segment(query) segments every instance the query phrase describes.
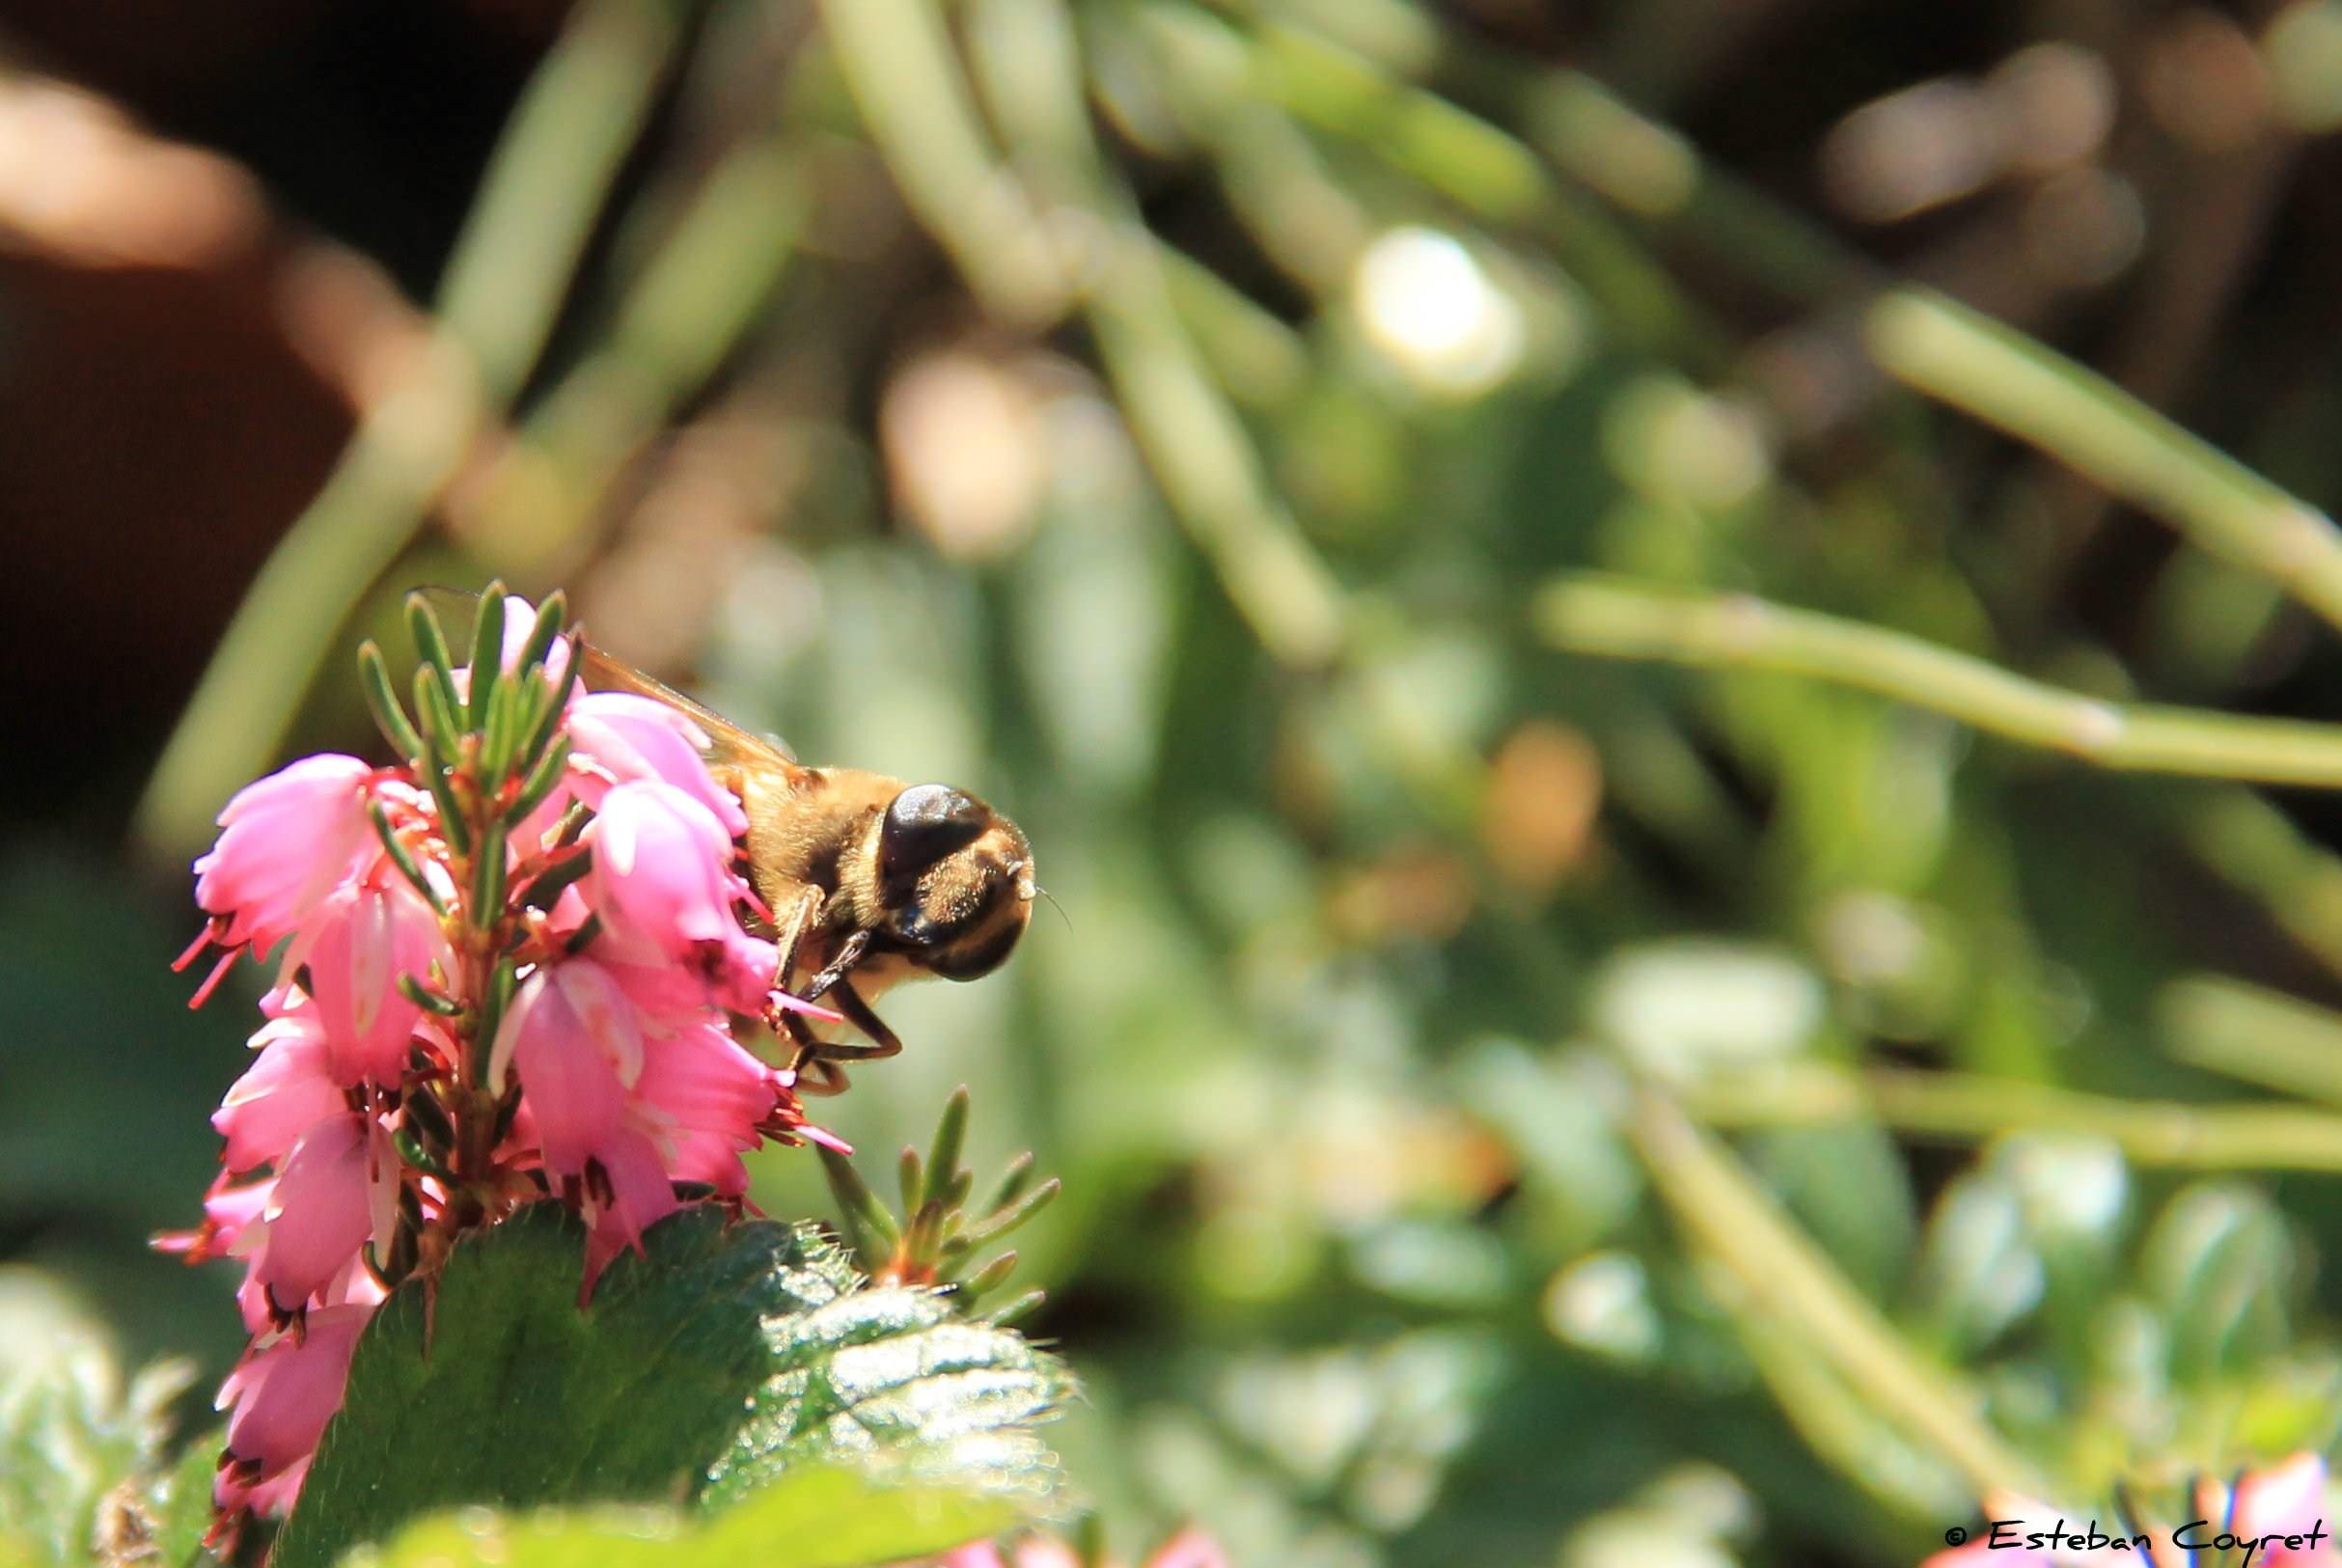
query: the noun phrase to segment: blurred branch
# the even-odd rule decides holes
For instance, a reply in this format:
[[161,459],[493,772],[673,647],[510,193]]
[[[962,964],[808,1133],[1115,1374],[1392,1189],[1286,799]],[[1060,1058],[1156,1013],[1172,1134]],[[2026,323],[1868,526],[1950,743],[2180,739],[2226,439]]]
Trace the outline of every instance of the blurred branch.
[[1903,288],[1871,306],[1866,332],[1871,353],[1889,374],[2058,458],[2109,490],[2161,516],[2213,553],[2269,577],[2332,623],[2342,627],[2342,531],[2328,517],[2085,369],[2017,331],[1932,292]]
[[586,0],[529,82],[488,167],[473,213],[451,257],[440,295],[440,333],[400,384],[365,411],[341,462],[255,579],[165,749],[138,809],[135,831],[158,854],[180,856],[202,844],[216,811],[235,787],[264,768],[351,608],[406,544],[486,420],[507,403],[541,350],[594,219],[649,107],[680,32],[680,9],[669,0]]
[[2042,1490],[2026,1464],[1975,1416],[1983,1398],[1947,1370],[1925,1362],[1760,1187],[1733,1155],[1657,1093],[1639,1094],[1629,1130],[1654,1186],[1690,1238],[1714,1256],[1747,1297],[1776,1322],[1797,1326],[1810,1349],[1911,1434],[1957,1468],[1979,1494],[1996,1491],[2039,1495]]
[[1719,1076],[1685,1093],[1686,1108],[1705,1122],[1736,1128],[1824,1124],[1872,1118],[1904,1133],[1953,1139],[1984,1139],[2021,1131],[2049,1131],[2104,1137],[2138,1165],[2179,1169],[2342,1171],[2342,1115],[2283,1106],[2201,1106],[2101,1096],[1994,1076],[1883,1069],[1858,1072],[1812,1062]]
[[997,117],[1015,139],[1016,151],[1049,182],[1053,199],[1092,218],[1091,255],[1080,302],[1109,378],[1144,457],[1177,516],[1267,651],[1282,665],[1319,669],[1336,660],[1346,637],[1343,592],[1269,483],[1237,412],[1221,393],[1177,312],[1155,237],[1139,217],[1135,201],[1102,157],[1089,125],[1073,21],[1059,0],[1025,0],[1014,12],[1014,26],[993,29],[992,38],[1016,40],[1017,56],[984,55]]
[[[1874,287],[1880,275],[1868,260],[1829,232],[1719,167],[1671,125],[1641,112],[1583,71],[1536,64],[1474,41],[1422,10],[1391,0],[1254,0],[1354,52],[1383,72],[1415,80],[1519,127],[1521,143],[1571,180],[1665,233],[1685,234],[1738,271],[1788,298],[1823,306],[1842,306],[1850,294]],[[1614,232],[1614,244],[1633,243],[1623,233]]]
[[1056,253],[1048,226],[1008,170],[992,155],[941,14],[924,0],[823,0],[820,7],[828,39],[866,123],[911,208],[949,253],[974,290],[1005,320],[1024,326],[1042,326],[1064,311],[1071,286]]
[[1395,78],[1372,60],[1312,33],[1270,22],[1252,42],[1251,89],[1297,118],[1355,144],[1479,218],[1533,234],[1628,336],[1678,360],[1717,360],[1725,342],[1719,326],[1628,234],[1548,178],[1542,159],[1517,137],[1441,96]]
[[754,323],[797,247],[807,206],[796,157],[777,141],[758,140],[727,151],[622,302],[603,343],[537,403],[470,506],[459,508],[450,526],[498,573],[530,575],[565,545],[574,548],[617,476],[715,371]]
[[1612,657],[1654,658],[1696,666],[1780,672],[1829,680],[1938,711],[1992,732],[2113,769],[2333,787],[2342,785],[2342,728],[2150,704],[2111,702],[2030,680],[1980,659],[1895,632],[1741,595],[1688,595],[1591,576],[1563,576],[1547,585],[1535,607],[1538,625],[1549,643],[1570,651]]
[[2342,1015],[2292,997],[2224,977],[2206,976],[2174,981],[2157,998],[2157,1020],[2170,1055],[2176,1059],[2279,1091],[2342,1107]]
[[2236,789],[2208,802],[2191,801],[2173,812],[2172,830],[2203,863],[2236,888],[2257,899],[2279,927],[2330,971],[2342,976],[2342,857],[2308,838],[2281,809],[2251,790]]

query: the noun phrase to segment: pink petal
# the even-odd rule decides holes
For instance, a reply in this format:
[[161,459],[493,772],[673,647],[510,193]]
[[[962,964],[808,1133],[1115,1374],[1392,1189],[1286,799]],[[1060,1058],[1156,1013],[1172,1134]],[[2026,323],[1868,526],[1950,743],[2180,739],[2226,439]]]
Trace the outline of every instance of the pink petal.
[[261,951],[271,948],[330,894],[359,877],[381,853],[366,809],[376,771],[356,757],[329,754],[306,757],[240,790],[219,816],[223,831],[214,848],[196,861],[197,901],[207,912],[229,919],[217,941],[230,948],[248,943]]
[[640,1074],[644,1048],[640,1017],[616,981],[591,957],[581,956],[535,973],[524,981],[498,1032],[491,1062],[492,1082],[505,1062],[518,1076],[548,1170],[574,1176],[622,1126],[627,1084]]
[[329,1050],[312,1016],[306,1013],[271,1021],[253,1039],[261,1051],[254,1064],[231,1087],[211,1121],[228,1143],[222,1157],[226,1169],[239,1173],[283,1157],[301,1135],[322,1120],[348,1112],[345,1095],[332,1075]]
[[263,1215],[266,1241],[253,1278],[282,1310],[296,1310],[350,1262],[372,1232],[368,1119],[353,1112],[319,1122],[301,1138],[285,1160]]
[[598,810],[602,796],[613,784],[644,780],[664,782],[690,794],[715,815],[730,838],[746,833],[746,819],[736,799],[714,781],[703,757],[708,737],[684,713],[654,699],[628,692],[594,692],[574,701],[566,723],[573,749],[572,788],[579,798]]
[[305,957],[318,1020],[332,1050],[335,1076],[345,1086],[365,1082],[386,1087],[396,1085],[404,1073],[410,1041],[422,1010],[398,988],[402,975],[427,979],[433,962],[452,968],[453,955],[431,908],[403,882],[345,889],[321,907]]
[[228,1422],[228,1449],[235,1458],[258,1464],[256,1480],[278,1475],[309,1457],[331,1416],[340,1408],[355,1341],[374,1308],[354,1304],[321,1308],[307,1315],[300,1334],[287,1333],[265,1347],[248,1354],[223,1384],[218,1407],[234,1407]]
[[1228,1568],[1227,1559],[1219,1545],[1210,1535],[1193,1526],[1179,1531],[1146,1559],[1143,1568]]

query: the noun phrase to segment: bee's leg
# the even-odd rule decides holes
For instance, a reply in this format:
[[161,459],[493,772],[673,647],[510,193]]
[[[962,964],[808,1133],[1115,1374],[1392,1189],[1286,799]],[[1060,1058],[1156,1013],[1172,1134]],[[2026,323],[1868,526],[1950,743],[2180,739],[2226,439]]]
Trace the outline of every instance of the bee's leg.
[[900,1053],[903,1045],[891,1028],[882,1022],[854,989],[849,980],[840,979],[829,994],[838,1011],[868,1037],[869,1044],[845,1044],[838,1042],[823,1042],[818,1049],[825,1058],[840,1060],[868,1060],[889,1058]]
[[788,907],[775,911],[776,941],[781,952],[777,976],[783,987],[786,987],[799,964],[806,942],[817,928],[826,896],[820,887],[809,886],[804,888]]
[[797,1087],[806,1094],[828,1095],[843,1091],[849,1085],[840,1062],[881,1059],[899,1054],[903,1047],[897,1035],[878,1017],[846,979],[840,979],[826,994],[839,1012],[868,1037],[868,1043],[852,1043],[818,1039],[802,1020],[792,1015],[789,1022],[800,1048],[791,1066],[799,1074]]
[[834,1048],[814,1035],[810,1024],[799,1013],[787,1012],[781,1015],[783,1029],[796,1048],[789,1064],[798,1091],[806,1095],[828,1096],[842,1092],[848,1086],[843,1073],[822,1054]]
[[810,981],[803,1000],[817,1001],[836,987],[840,987],[846,976],[865,954],[871,940],[871,933],[866,930],[856,930],[845,939],[829,964]]

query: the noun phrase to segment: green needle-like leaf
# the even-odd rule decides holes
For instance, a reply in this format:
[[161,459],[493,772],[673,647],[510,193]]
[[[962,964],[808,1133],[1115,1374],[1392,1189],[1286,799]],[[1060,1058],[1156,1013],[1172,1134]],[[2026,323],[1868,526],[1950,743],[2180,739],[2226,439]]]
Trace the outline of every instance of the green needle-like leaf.
[[386,662],[377,646],[371,639],[360,646],[358,656],[362,690],[378,728],[400,755],[411,760],[424,756],[424,742],[408,719],[392,685]]
[[925,1173],[917,1150],[906,1143],[898,1157],[898,1186],[905,1215],[915,1215],[925,1198]]
[[971,1095],[967,1085],[961,1085],[951,1094],[940,1118],[927,1163],[929,1196],[941,1191],[953,1180],[957,1172],[969,1118]]
[[506,591],[503,583],[492,581],[480,596],[471,644],[471,675],[465,718],[469,729],[485,729],[495,693],[506,684],[502,664],[506,612]]
[[[435,687],[451,714],[458,710],[458,700],[452,676],[454,661],[442,628],[426,595],[417,592],[408,594],[405,603],[407,623],[424,670]],[[455,731],[452,727],[442,734],[451,741]]]
[[877,1241],[881,1250],[890,1249],[901,1238],[901,1227],[883,1202],[871,1192],[846,1157],[823,1146],[818,1151],[825,1173],[842,1212]]
[[507,813],[507,822],[517,824],[541,805],[563,777],[570,754],[570,744],[566,734],[560,734],[537,756],[514,805]]
[[566,602],[565,593],[557,590],[547,595],[538,606],[537,615],[515,670],[516,674],[524,674],[533,669],[541,669],[549,655],[552,646],[566,625]]

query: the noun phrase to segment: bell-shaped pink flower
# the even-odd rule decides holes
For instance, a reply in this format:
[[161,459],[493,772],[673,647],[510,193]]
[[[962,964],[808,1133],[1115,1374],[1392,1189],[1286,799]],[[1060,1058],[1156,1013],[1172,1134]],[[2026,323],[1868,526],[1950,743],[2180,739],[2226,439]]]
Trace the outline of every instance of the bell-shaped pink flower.
[[[586,902],[601,916],[612,949],[602,956],[639,969],[672,972],[676,965],[703,981],[698,995],[675,999],[685,1007],[704,1007],[712,1002],[741,1012],[757,1010],[775,982],[779,949],[745,933],[734,913],[735,902],[749,894],[748,884],[731,869],[732,840],[715,815],[687,792],[661,781],[624,783],[607,791],[587,836],[594,862],[584,886]],[[637,1000],[663,1012],[662,1000],[638,988]],[[640,982],[658,984],[646,974]]]
[[672,1180],[707,1184],[721,1197],[735,1197],[746,1192],[748,1174],[740,1155],[759,1142],[758,1128],[772,1113],[779,1095],[779,1076],[713,1022],[703,1022],[665,1036],[647,1038],[643,1069],[628,1106],[628,1122],[650,1138]]
[[306,1006],[269,1022],[252,1039],[259,1054],[251,1068],[231,1087],[211,1120],[227,1143],[221,1160],[228,1172],[240,1173],[284,1157],[302,1135],[326,1118],[348,1113],[347,1096],[332,1069],[330,1049],[312,1008]]
[[430,906],[404,881],[386,876],[342,890],[321,905],[307,936],[303,952],[320,1031],[330,1046],[333,1076],[344,1086],[367,1082],[385,1087],[397,1085],[403,1073],[421,1008],[400,990],[400,976],[427,978],[433,961],[452,968],[453,956]]
[[217,819],[224,830],[214,847],[195,862],[198,904],[217,920],[211,939],[223,948],[266,951],[303,921],[329,894],[358,877],[380,852],[367,811],[376,771],[356,757],[328,754],[303,758],[237,792]]
[[491,1055],[490,1081],[500,1091],[508,1074],[517,1074],[547,1169],[560,1176],[577,1176],[623,1124],[626,1092],[640,1076],[644,1059],[645,1021],[617,980],[589,954],[538,970],[522,982],[500,1026]]
[[216,1408],[232,1409],[228,1420],[228,1464],[244,1493],[310,1458],[326,1424],[342,1404],[350,1362],[358,1336],[374,1309],[372,1304],[349,1303],[309,1312],[298,1334],[289,1332],[247,1355],[223,1384]]
[[640,1247],[642,1233],[650,1225],[681,1206],[674,1194],[673,1179],[652,1141],[638,1129],[626,1126],[599,1148],[584,1191],[586,1215],[591,1226],[580,1301],[587,1300],[602,1269],[623,1249]]
[[280,1312],[295,1312],[344,1270],[374,1230],[374,1195],[370,1191],[380,1165],[369,1118],[353,1111],[320,1121],[300,1138],[283,1163],[261,1220],[266,1235],[251,1278]]
[[668,704],[632,692],[594,692],[574,701],[566,722],[573,749],[570,787],[578,799],[598,811],[605,793],[616,784],[644,780],[659,781],[680,789],[707,808],[722,825],[728,839],[744,835],[748,823],[737,799],[714,781],[703,757],[708,737],[689,717]]

